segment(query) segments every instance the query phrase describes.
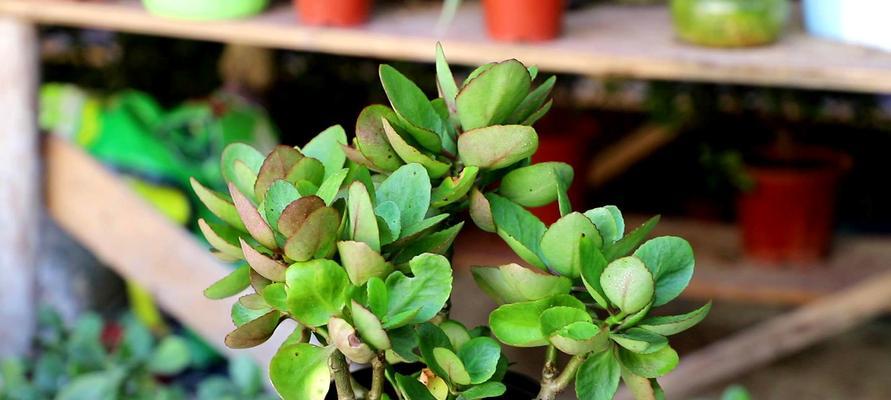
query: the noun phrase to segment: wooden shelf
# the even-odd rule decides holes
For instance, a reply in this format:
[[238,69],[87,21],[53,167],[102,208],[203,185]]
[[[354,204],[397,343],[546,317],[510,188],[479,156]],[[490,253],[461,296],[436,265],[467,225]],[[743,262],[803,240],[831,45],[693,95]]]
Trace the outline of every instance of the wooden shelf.
[[[737,230],[734,226],[686,220],[668,220],[661,221],[653,235],[676,235],[689,240],[696,254],[696,269],[693,280],[683,296],[688,299],[700,301],[710,300],[772,305],[794,306],[806,304],[833,294],[884,272],[891,272],[891,238],[884,237],[843,236],[838,239],[832,255],[829,259],[816,265],[794,265],[783,268],[761,264],[745,259],[741,252]],[[455,266],[466,267],[473,265],[501,265],[511,262],[522,263],[497,236],[478,231],[469,231],[458,240],[455,252]],[[628,226],[637,226],[642,220],[633,219]]]
[[679,43],[674,37],[667,10],[663,7],[598,6],[568,13],[565,37],[545,44],[510,44],[494,42],[486,37],[480,10],[476,2],[463,6],[448,34],[437,35],[434,31],[439,11],[437,6],[410,6],[380,10],[366,26],[354,29],[315,28],[299,25],[291,7],[282,5],[252,19],[220,22],[190,22],[158,18],[147,13],[137,0],[124,0],[102,3],[47,0],[1,0],[0,14],[26,19],[37,23],[108,29],[126,32],[245,44],[276,48],[427,62],[433,58],[433,41],[442,40],[453,63],[473,65],[509,58],[516,58],[551,72],[648,79],[701,81],[877,93],[891,93],[891,53],[832,42],[808,36],[796,25],[777,45],[753,49],[727,50],[700,48]]

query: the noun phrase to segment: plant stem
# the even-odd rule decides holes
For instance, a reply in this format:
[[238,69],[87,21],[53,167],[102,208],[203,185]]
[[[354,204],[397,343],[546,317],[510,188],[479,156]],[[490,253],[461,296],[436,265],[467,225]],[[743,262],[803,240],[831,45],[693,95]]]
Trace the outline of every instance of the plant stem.
[[372,360],[372,382],[370,391],[368,395],[368,400],[379,400],[382,398],[385,376],[385,364],[383,358],[383,354],[380,354]]
[[330,357],[329,362],[331,372],[334,377],[335,385],[339,400],[355,400],[355,395],[352,388],[350,371],[344,355],[339,351],[335,350]]
[[541,389],[535,400],[555,400],[557,395],[561,392],[574,380],[576,372],[585,359],[585,355],[577,355],[572,357],[559,375],[557,375],[556,364],[550,360],[556,358],[556,350],[552,351],[551,347],[548,348],[548,354],[542,376]]

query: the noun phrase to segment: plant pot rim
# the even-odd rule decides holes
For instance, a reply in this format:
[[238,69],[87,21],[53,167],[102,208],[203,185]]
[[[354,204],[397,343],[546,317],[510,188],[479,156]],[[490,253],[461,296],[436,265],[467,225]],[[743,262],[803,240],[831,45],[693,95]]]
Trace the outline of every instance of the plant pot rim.
[[[757,152],[757,156],[763,161],[746,161],[746,171],[760,177],[779,176],[794,177],[826,175],[839,176],[851,169],[853,165],[853,158],[848,154],[839,150],[818,146],[804,146],[784,151],[774,148],[768,149]],[[799,165],[806,162],[811,165]]]

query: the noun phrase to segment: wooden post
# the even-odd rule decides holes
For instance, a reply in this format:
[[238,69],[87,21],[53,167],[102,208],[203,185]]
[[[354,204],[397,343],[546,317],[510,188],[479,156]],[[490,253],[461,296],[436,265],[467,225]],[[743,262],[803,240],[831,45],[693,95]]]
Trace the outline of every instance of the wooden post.
[[36,123],[36,107],[35,94],[37,89],[38,71],[36,60],[36,29],[29,23],[8,17],[0,17],[0,99],[0,180],[0,286],[0,352],[0,356],[21,355],[29,350],[35,326],[35,288],[38,215],[40,210],[38,168],[38,135]]

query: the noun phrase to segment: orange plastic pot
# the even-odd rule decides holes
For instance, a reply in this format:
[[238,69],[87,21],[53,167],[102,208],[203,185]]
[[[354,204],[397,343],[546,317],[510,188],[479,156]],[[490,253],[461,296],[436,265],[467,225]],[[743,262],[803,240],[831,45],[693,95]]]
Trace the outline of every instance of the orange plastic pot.
[[565,4],[564,0],[483,0],[486,24],[490,36],[497,40],[530,42],[551,40],[559,36],[562,27]]
[[746,256],[770,263],[793,263],[805,265],[822,259],[828,254],[834,223],[836,191],[840,177],[849,166],[851,160],[846,156],[826,151],[821,153],[812,152],[795,164],[748,167],[747,171],[754,182],[754,188],[740,197],[738,207],[743,246]]
[[372,7],[373,0],[295,0],[295,5],[299,18],[303,23],[311,25],[336,26],[344,27],[360,25],[367,21]]

